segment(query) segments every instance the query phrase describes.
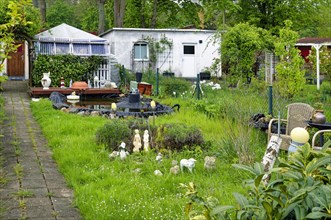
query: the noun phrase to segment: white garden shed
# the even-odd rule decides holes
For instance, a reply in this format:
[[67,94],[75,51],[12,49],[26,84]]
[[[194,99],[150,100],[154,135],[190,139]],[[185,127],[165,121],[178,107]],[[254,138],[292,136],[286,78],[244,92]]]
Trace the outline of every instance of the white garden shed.
[[[215,59],[219,58],[219,43],[213,42],[213,37],[216,31],[211,30],[189,29],[156,29],[134,28],[112,28],[99,36],[108,40],[110,44],[110,54],[115,56],[118,63],[135,72],[143,72],[151,67],[158,68],[160,73],[167,71],[172,72],[178,77],[191,78],[195,78],[197,74],[210,67]],[[156,54],[150,54],[152,53],[150,49],[151,42],[153,43],[157,42],[165,44],[164,49],[160,52]],[[215,75],[220,76],[222,70],[219,70]],[[169,47],[166,45],[172,45]]]

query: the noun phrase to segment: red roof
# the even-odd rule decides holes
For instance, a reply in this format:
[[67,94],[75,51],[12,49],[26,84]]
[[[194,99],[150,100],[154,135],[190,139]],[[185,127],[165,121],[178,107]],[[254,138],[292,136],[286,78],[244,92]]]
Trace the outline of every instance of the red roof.
[[310,37],[305,37],[307,38],[302,38],[297,41],[297,44],[322,44],[331,45],[331,38],[326,38]]

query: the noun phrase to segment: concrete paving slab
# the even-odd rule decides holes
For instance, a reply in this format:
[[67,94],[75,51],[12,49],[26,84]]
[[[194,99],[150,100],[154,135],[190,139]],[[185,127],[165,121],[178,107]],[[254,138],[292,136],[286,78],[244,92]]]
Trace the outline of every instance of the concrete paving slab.
[[[2,144],[0,149],[0,153],[4,158],[3,167],[0,168],[5,175],[7,183],[1,185],[0,192],[0,219],[4,219],[9,220],[13,219],[58,220],[62,219],[71,220],[77,220],[82,219],[78,209],[73,206],[73,191],[67,187],[65,180],[58,170],[57,166],[52,157],[52,151],[47,145],[47,141],[44,137],[37,122],[33,119],[30,109],[30,99],[27,94],[27,81],[8,81],[3,84],[4,91],[2,94],[5,100],[5,104],[4,108],[6,115],[6,121],[1,125],[4,136],[1,140]],[[19,191],[25,191],[33,194],[24,198],[25,203],[19,203],[18,197],[13,194]],[[19,182],[18,175],[15,171],[14,167],[19,165],[23,167]]]

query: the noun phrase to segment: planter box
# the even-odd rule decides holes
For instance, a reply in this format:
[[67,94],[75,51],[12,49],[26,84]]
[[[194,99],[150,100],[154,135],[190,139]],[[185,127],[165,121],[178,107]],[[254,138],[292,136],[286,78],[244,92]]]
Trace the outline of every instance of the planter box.
[[210,80],[211,79],[211,75],[210,72],[200,72],[200,80]]
[[163,72],[163,74],[162,75],[166,77],[174,77],[175,76],[174,72]]

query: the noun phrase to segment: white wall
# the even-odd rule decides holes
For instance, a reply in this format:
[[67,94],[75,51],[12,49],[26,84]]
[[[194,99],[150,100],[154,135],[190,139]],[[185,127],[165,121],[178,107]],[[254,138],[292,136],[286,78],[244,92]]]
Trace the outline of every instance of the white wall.
[[[216,32],[205,30],[198,30],[184,29],[180,30],[176,29],[143,29],[115,28],[104,34],[102,37],[110,41],[111,51],[113,51],[118,63],[125,66],[125,68],[131,69],[131,60],[132,62],[131,54],[133,46],[136,41],[141,40],[148,36],[153,38],[157,41],[161,39],[165,35],[169,40],[173,40],[172,65],[169,67],[169,62],[165,62],[163,66],[159,69],[161,73],[170,69],[178,76],[191,77],[196,77],[196,74],[202,71],[205,67],[209,67],[213,64],[213,59],[219,57],[218,50],[219,45],[212,44],[212,35]],[[190,44],[195,45],[195,53],[194,58],[190,59],[191,64],[194,67],[186,68],[184,66],[183,44]],[[191,72],[184,72],[188,70],[189,68]],[[160,67],[160,62],[156,67]]]

